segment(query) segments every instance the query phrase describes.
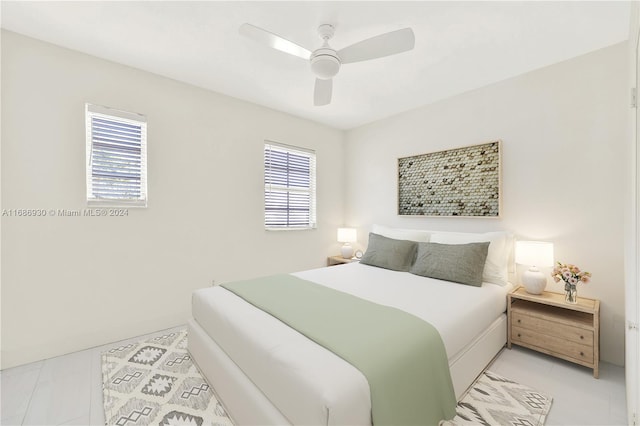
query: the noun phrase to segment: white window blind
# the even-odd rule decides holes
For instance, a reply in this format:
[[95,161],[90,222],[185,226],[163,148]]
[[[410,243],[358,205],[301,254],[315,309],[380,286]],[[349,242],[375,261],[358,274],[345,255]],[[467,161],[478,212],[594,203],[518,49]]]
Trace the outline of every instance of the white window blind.
[[139,114],[126,112],[96,105],[86,104],[87,181],[87,198],[89,205],[128,206],[146,207],[147,201],[147,176],[146,117]]
[[316,224],[316,160],[314,151],[304,149],[271,142],[265,142],[264,151],[265,212],[265,229],[302,229],[315,228]]

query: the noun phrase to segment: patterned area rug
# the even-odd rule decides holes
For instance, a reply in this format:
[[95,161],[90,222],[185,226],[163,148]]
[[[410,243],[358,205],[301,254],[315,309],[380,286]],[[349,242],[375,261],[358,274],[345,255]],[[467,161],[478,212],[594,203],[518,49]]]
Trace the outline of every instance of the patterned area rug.
[[[157,424],[161,426],[176,425],[194,425],[233,426],[231,421],[210,387],[192,362],[187,351],[187,330],[180,330],[140,342],[119,346],[102,353],[102,364],[105,418],[107,424],[121,426]],[[457,406],[457,416],[447,424],[459,426],[482,425],[543,426],[551,406],[552,398],[486,370],[478,379]]]
[[538,392],[530,388],[507,379],[489,371],[485,371],[476,381],[469,391],[457,405],[457,414],[452,423],[458,426],[468,425],[505,426],[539,426],[544,425],[546,417],[551,407],[552,398]]
[[161,426],[170,425],[188,425],[201,426],[205,425],[226,426],[232,425],[222,406],[214,395],[210,387],[192,362],[187,351],[187,330],[181,330],[143,341],[119,346],[102,353],[102,366],[105,418],[107,424],[121,426],[156,424]]

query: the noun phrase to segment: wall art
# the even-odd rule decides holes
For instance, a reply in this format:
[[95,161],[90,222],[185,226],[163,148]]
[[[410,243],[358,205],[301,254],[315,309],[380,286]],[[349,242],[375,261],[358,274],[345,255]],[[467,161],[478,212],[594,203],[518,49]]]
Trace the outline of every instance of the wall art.
[[501,203],[501,141],[495,141],[483,144],[401,158],[398,159],[398,214],[402,216],[486,217],[500,217]]

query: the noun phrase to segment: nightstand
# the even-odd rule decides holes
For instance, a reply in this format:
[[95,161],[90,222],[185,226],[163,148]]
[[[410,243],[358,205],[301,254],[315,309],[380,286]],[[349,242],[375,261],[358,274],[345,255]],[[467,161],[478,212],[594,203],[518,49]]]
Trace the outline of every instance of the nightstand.
[[346,259],[341,256],[331,256],[327,258],[327,266],[331,266],[350,263],[359,261],[359,259],[354,258],[350,258]]
[[593,369],[593,376],[598,379],[599,351],[599,314],[600,304],[599,300],[578,297],[578,304],[569,304],[564,301],[564,294],[544,291],[541,295],[528,294],[522,286],[507,295],[508,333],[507,348],[515,344],[585,366]]

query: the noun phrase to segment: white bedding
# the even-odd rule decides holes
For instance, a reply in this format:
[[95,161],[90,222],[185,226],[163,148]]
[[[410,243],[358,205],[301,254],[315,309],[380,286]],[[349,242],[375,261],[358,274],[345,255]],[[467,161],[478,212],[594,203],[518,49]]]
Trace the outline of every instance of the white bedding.
[[[292,424],[371,424],[369,386],[364,376],[350,364],[223,288],[214,287],[196,291],[193,296],[193,316],[198,323]],[[311,270],[293,274],[298,277],[340,290],[377,303],[403,309],[429,322],[440,332],[450,360],[480,333],[498,318],[506,309],[506,294],[511,288],[486,283],[481,287],[473,287],[353,263],[346,265]]]

